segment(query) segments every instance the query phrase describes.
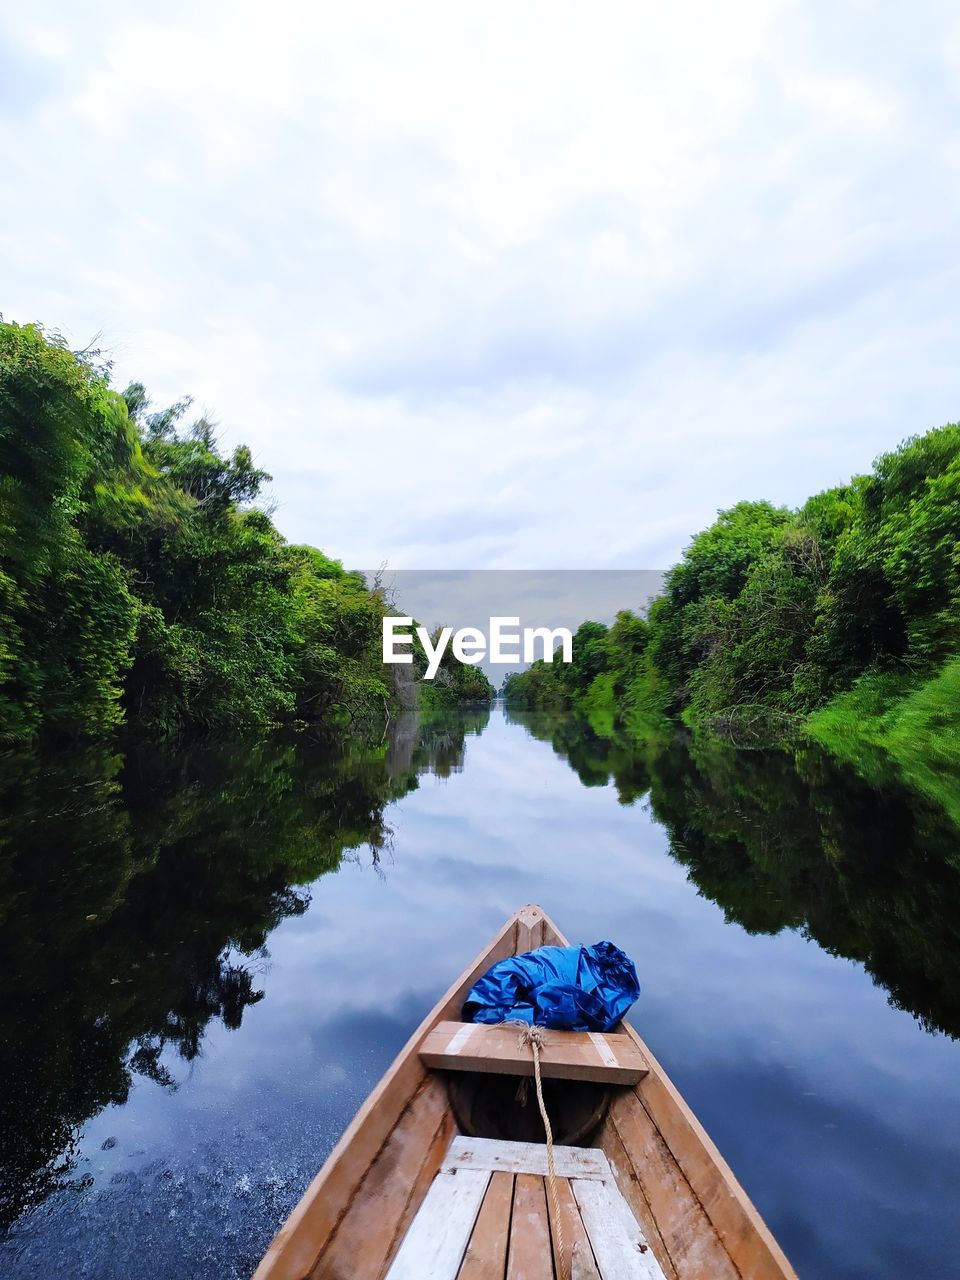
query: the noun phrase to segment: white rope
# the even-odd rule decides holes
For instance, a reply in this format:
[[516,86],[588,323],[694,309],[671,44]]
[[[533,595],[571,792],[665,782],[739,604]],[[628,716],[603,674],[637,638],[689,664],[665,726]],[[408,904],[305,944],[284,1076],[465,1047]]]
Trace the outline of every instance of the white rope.
[[533,1055],[536,1095],[545,1130],[548,1177],[548,1185],[553,1206],[556,1233],[558,1280],[567,1280],[567,1270],[565,1260],[565,1245],[554,1158],[552,1129],[543,1097],[541,1078],[540,1052],[544,1044],[544,1027],[522,1023],[517,1045],[521,1051],[529,1045]]

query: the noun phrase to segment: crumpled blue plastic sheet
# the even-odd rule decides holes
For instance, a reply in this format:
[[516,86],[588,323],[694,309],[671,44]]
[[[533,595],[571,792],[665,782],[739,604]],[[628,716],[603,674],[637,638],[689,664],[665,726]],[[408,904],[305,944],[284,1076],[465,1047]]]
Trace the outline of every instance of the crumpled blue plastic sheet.
[[469,991],[462,1011],[465,1022],[492,1023],[515,1020],[555,1029],[611,1031],[639,996],[640,987],[634,963],[622,950],[607,940],[588,946],[561,947],[547,946],[496,962]]

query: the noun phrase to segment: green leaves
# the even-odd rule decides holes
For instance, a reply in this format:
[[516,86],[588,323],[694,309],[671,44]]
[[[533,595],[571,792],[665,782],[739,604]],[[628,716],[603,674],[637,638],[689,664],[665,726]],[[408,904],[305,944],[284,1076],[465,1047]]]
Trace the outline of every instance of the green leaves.
[[262,726],[293,720],[314,723],[383,714],[393,695],[382,679],[379,642],[383,602],[358,577],[313,548],[288,547],[266,513],[252,506],[269,477],[242,444],[228,455],[219,451],[214,424],[204,417],[185,424],[190,400],[153,412],[142,384],[131,384],[121,396],[111,391],[101,370],[37,327],[0,324],[0,710],[5,741],[23,741],[41,734],[99,736],[126,718],[155,731]]
[[[796,513],[761,502],[740,502],[693,539],[645,620],[622,612],[610,629],[584,622],[575,638],[572,667],[538,665],[508,681],[505,693],[514,706],[572,706],[598,724],[633,726],[640,735],[664,708],[695,727],[713,729],[742,744],[794,732],[805,716],[847,689],[864,674],[892,672],[909,678],[911,690],[921,679],[935,680],[944,663],[960,654],[960,425],[949,425],[910,441],[878,460],[874,472],[811,498]],[[955,690],[942,680],[936,688]]]
[[[295,722],[328,724],[383,713],[400,694],[385,678],[379,649],[383,599],[317,549],[288,546],[256,502],[268,477],[242,444],[226,455],[208,418],[188,422],[189,399],[154,411],[142,384],[111,392],[103,368],[38,327],[0,323],[0,711],[7,742],[47,733],[102,735],[125,716],[163,732]],[[538,663],[506,684],[514,705],[577,705],[608,731],[617,721],[642,723],[666,709],[699,725],[792,724],[872,670],[934,675],[960,648],[960,425],[952,424],[910,441],[877,461],[874,472],[812,498],[795,513],[764,502],[739,502],[693,539],[646,619],[621,611],[612,627],[585,621],[575,635],[572,664]],[[454,701],[488,698],[486,677],[449,659],[436,686]]]

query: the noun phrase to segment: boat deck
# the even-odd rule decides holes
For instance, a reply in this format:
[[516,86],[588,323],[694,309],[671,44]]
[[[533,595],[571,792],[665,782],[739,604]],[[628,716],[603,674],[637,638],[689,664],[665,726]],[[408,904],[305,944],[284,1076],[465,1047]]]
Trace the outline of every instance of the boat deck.
[[[494,962],[545,945],[568,946],[567,940],[539,907],[530,904],[513,915],[428,1014],[362,1106],[264,1255],[253,1280],[552,1280],[796,1280],[795,1272],[725,1161],[644,1041],[627,1022],[611,1035],[548,1034],[539,1053],[553,1131],[569,1145],[555,1147],[560,1213],[552,1205],[541,1133],[506,1112],[497,1084],[529,1073],[532,1051],[520,1047],[516,1031],[460,1023],[467,992]],[[607,1090],[601,1105],[573,1102],[578,1091]]]
[[549,1184],[545,1145],[461,1137],[453,1139],[442,1164],[389,1269],[388,1280],[663,1280],[663,1273],[619,1190],[604,1152],[598,1149],[555,1147],[556,1205]]

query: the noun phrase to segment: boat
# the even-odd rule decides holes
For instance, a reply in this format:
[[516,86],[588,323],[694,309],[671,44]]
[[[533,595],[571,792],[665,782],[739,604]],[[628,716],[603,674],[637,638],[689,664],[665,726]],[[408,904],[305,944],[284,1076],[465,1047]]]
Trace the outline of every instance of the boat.
[[[465,995],[494,962],[545,945],[570,945],[540,906],[528,905],[516,912],[422,1022],[364,1103],[264,1255],[253,1280],[642,1280],[797,1280],[790,1263],[708,1135],[637,1032],[624,1021],[609,1034],[545,1031],[535,1053],[530,1034],[510,1025],[486,1026],[460,1020]],[[531,1083],[541,1092],[552,1140],[544,1125]]]

